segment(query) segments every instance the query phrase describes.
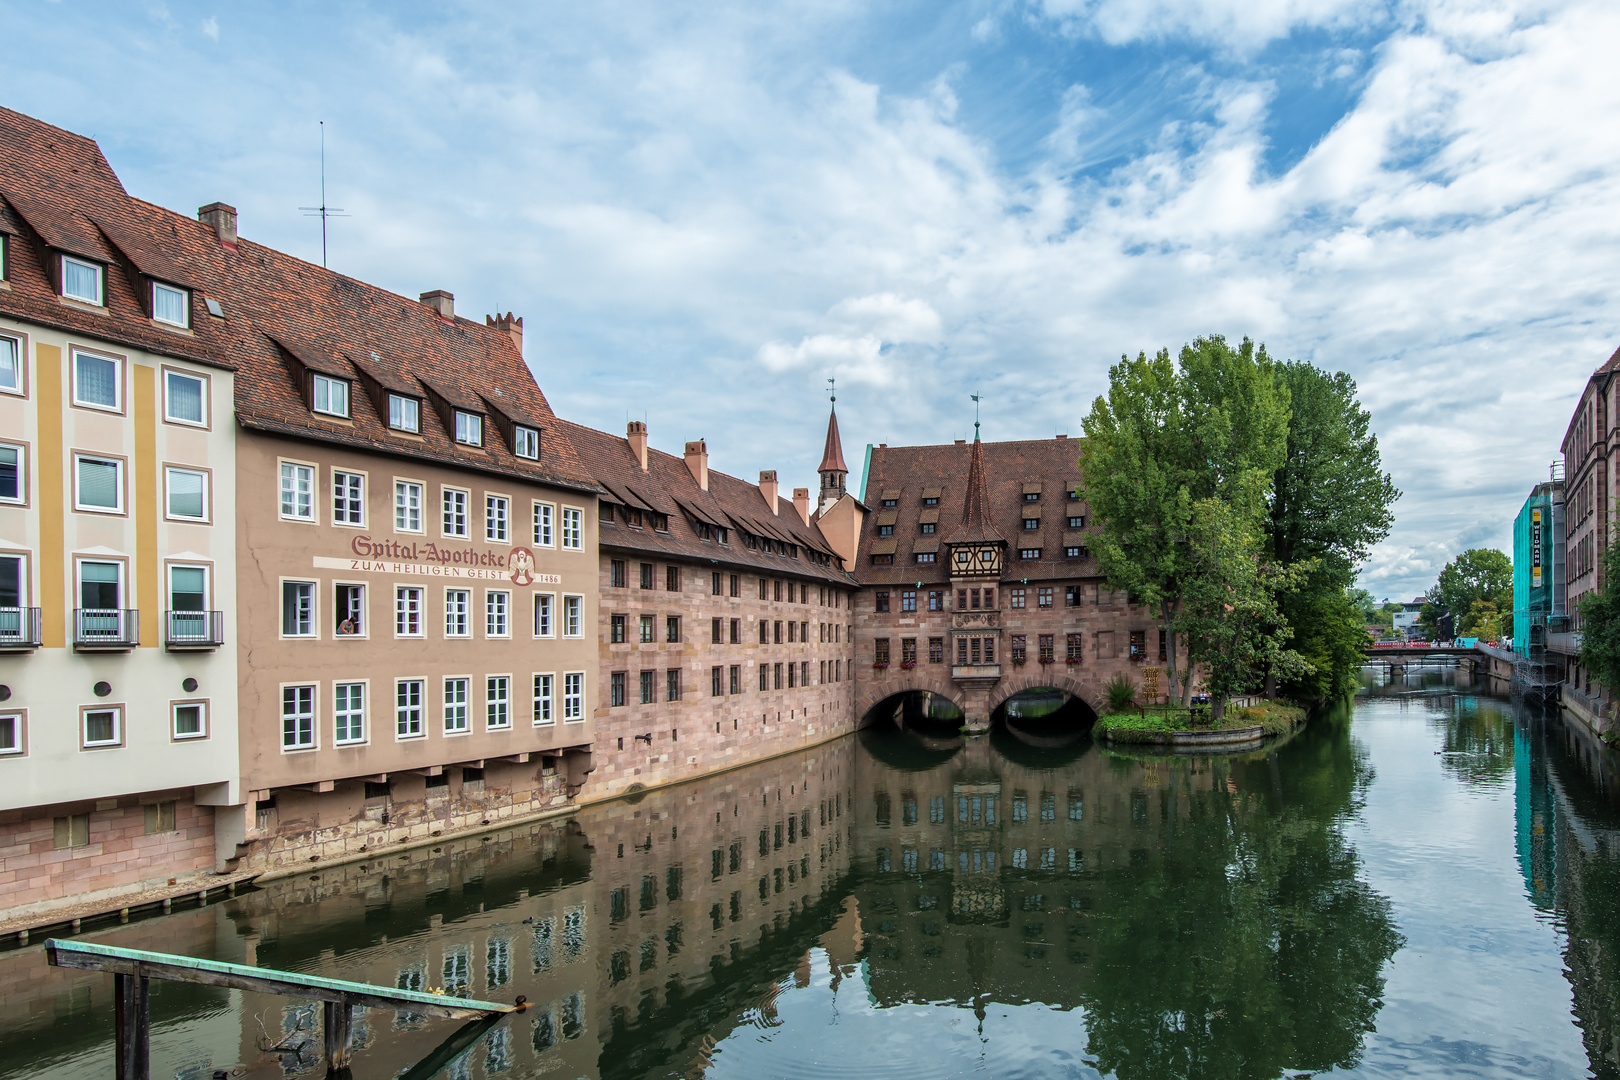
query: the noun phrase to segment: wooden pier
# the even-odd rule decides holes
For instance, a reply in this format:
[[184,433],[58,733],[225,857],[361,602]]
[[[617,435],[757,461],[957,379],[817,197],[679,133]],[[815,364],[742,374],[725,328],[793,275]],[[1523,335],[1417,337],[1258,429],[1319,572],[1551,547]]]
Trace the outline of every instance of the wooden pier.
[[70,940],[48,939],[44,944],[48,962],[53,966],[104,971],[114,974],[116,993],[117,1080],[150,1080],[149,1009],[149,982],[153,978],[323,1001],[324,1005],[323,1033],[325,1054],[329,1072],[348,1068],[349,1042],[354,1007],[378,1008],[474,1022],[482,1030],[492,1018],[524,1009],[524,998],[519,996],[513,1005],[494,1003],[181,956]]

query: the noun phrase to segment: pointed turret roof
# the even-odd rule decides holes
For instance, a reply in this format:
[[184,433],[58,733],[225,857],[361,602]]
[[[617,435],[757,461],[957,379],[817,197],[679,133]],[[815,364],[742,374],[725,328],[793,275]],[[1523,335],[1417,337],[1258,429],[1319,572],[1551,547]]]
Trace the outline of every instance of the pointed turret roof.
[[976,437],[972,443],[970,463],[965,493],[961,524],[947,539],[947,544],[1006,542],[994,525],[986,490],[986,482],[981,441]]
[[842,454],[840,433],[834,408],[830,415],[825,444],[823,460],[818,468],[818,473],[835,472],[849,473]]

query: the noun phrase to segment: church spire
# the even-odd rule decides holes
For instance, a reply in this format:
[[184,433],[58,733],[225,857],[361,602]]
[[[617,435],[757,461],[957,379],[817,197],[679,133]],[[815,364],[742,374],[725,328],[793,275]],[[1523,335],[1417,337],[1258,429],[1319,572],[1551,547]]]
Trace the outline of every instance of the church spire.
[[[836,395],[832,392],[831,397],[833,405],[830,413],[822,461],[818,469],[821,479],[818,507],[823,511],[844,495],[848,469],[842,453],[840,434],[836,414]],[[830,386],[834,380],[828,379]]]
[[998,542],[1003,540],[994,524],[986,489],[986,482],[981,441],[976,436],[972,444],[961,523],[949,539],[950,543],[967,543],[987,541]]

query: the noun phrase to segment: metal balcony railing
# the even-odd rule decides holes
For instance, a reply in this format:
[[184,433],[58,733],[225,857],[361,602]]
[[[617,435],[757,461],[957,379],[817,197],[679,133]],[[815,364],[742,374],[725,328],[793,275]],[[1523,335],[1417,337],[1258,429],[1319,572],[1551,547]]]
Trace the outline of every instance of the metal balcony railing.
[[0,650],[39,648],[42,642],[42,630],[41,609],[36,607],[0,607]]
[[224,626],[223,613],[219,611],[165,611],[165,646],[170,649],[204,649],[217,648],[224,644],[223,637]]
[[139,611],[134,609],[74,609],[74,647],[80,649],[129,650],[139,645]]

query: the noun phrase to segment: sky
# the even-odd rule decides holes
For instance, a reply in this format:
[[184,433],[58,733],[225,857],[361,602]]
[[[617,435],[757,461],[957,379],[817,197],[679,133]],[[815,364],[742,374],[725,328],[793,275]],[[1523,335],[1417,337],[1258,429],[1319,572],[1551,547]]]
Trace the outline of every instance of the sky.
[[298,208],[320,204],[320,122],[325,121],[326,165],[330,266],[406,296],[447,288],[466,317],[509,310],[525,318],[525,356],[558,414],[613,432],[643,418],[660,450],[705,437],[713,466],[746,478],[777,468],[786,486],[813,486],[825,428],[827,379],[836,378],[846,457],[857,472],[865,443],[916,444],[971,437],[976,392],[987,440],[1075,435],[1115,361],[1215,333],[1264,342],[1272,354],[1352,374],[1398,488],[1395,529],[1361,570],[1375,597],[1416,595],[1458,551],[1482,545],[1511,550],[1511,524],[1531,485],[1548,477],[1584,379],[1620,345],[1620,77],[1620,5],[1552,0],[1013,0],[676,4],[622,0],[572,5],[0,2],[8,56],[0,103],[96,139],[132,194],[185,213],[217,199],[238,207],[242,236],[319,262],[321,223]]

